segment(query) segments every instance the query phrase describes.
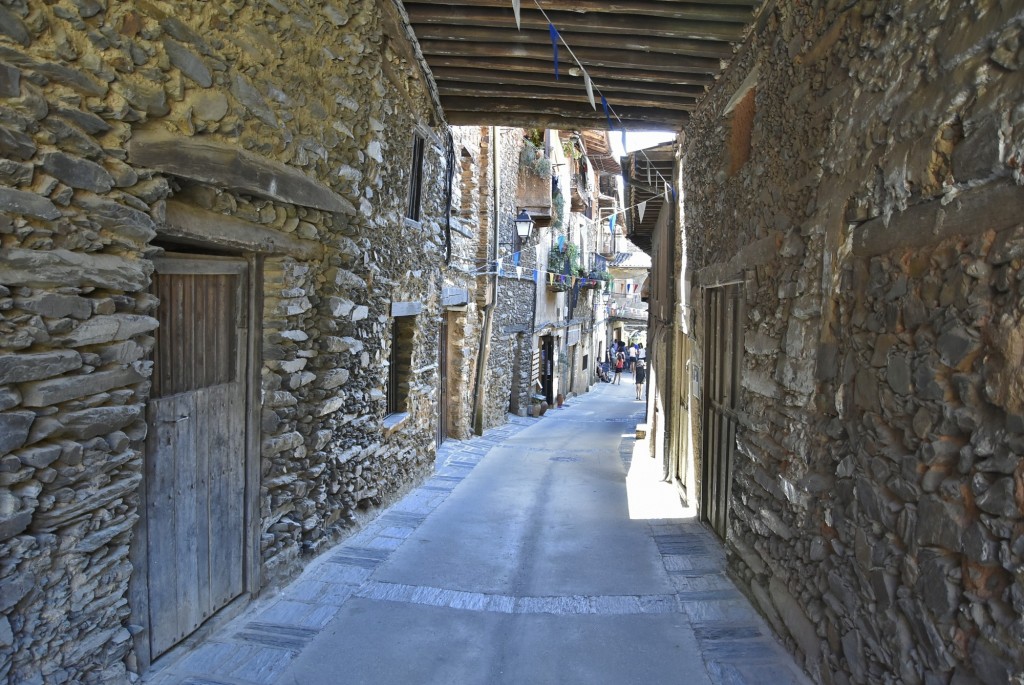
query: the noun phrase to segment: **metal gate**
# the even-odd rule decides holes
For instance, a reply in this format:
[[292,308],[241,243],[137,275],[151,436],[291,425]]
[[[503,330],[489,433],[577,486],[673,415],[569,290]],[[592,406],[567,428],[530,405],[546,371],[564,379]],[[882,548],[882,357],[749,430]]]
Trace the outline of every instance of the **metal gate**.
[[718,536],[725,540],[727,533],[731,477],[736,441],[737,413],[739,390],[739,375],[742,347],[740,284],[731,284],[705,289],[705,313],[704,358],[705,370],[702,418],[701,518],[709,523]]
[[248,334],[247,263],[239,259],[192,257],[154,259],[153,293],[161,300],[156,312],[160,325],[156,335],[152,396],[148,409],[149,429],[146,460],[147,538],[147,566],[150,643],[152,659],[167,651],[244,591],[245,525],[247,350]]

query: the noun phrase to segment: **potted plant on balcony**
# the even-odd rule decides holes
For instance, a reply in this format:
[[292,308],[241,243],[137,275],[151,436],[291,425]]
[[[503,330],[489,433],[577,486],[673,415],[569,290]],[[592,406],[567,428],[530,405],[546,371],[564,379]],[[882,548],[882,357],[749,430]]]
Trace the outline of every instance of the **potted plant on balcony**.
[[567,259],[568,270],[567,273],[574,275],[582,275],[579,262],[580,252],[579,246],[577,244],[570,242],[565,242],[565,255]]
[[594,290],[607,288],[607,284],[610,280],[610,274],[606,271],[591,270],[587,275],[586,287]]
[[557,249],[557,247],[553,247],[548,255],[547,270],[549,273],[547,286],[550,291],[559,292],[569,290],[571,285],[571,279],[566,275],[566,253]]
[[520,164],[522,168],[531,174],[541,179],[547,180],[551,178],[551,165],[550,161],[543,151],[543,142],[539,146],[534,144],[531,140],[527,139],[524,143],[520,156]]
[[516,196],[518,206],[527,210],[541,227],[549,224],[552,213],[552,173],[551,160],[546,153],[545,140],[545,133],[543,129],[530,129],[525,134],[519,158],[520,171],[518,177]]

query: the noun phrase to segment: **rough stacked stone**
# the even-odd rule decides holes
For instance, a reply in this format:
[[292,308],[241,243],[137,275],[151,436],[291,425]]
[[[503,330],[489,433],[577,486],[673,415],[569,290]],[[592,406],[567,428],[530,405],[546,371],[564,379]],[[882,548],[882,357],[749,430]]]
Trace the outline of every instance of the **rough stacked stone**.
[[[928,249],[900,250],[851,265],[842,299],[841,322],[857,331],[840,366],[842,407],[837,417],[851,438],[837,470],[836,487],[854,496],[831,511],[835,529],[828,535],[858,558],[855,576],[843,579],[844,589],[874,602],[881,631],[902,636],[897,643],[866,642],[835,594],[824,595],[825,612],[842,640],[844,656],[854,673],[872,675],[882,664],[897,663],[905,680],[917,671],[971,673],[983,682],[998,682],[1021,670],[1020,642],[1024,637],[1024,605],[1020,574],[1024,566],[1024,521],[1020,498],[1024,474],[1024,403],[1020,394],[1021,322],[1024,318],[1024,262],[1004,247],[1024,244],[1024,230],[1019,227],[969,238],[948,240]],[[838,584],[843,555],[831,555],[824,561]]]
[[[519,160],[523,142],[523,132],[519,129],[499,129],[501,137],[499,148],[501,170],[497,210],[491,219],[497,223],[498,239],[497,254],[503,257],[503,270],[509,275],[499,278],[498,297],[495,309],[485,382],[484,429],[504,424],[510,409],[512,392],[519,396],[519,407],[528,406],[523,399],[528,383],[523,383],[522,369],[529,369],[531,349],[531,327],[535,290],[528,278],[521,279],[514,276],[515,269],[510,256],[515,231],[514,220],[519,210],[515,203],[520,180]],[[536,264],[535,237],[521,247],[520,264],[528,273]],[[494,241],[493,232],[489,232],[487,237],[492,245]]]
[[[735,575],[816,678],[829,683],[1005,683],[1023,671],[1024,605],[1020,600],[1024,515],[1019,332],[1022,322],[1020,230],[998,210],[1003,201],[970,205],[957,198],[968,191],[993,193],[1021,179],[1018,162],[1024,139],[1021,95],[1021,25],[1004,4],[982,1],[775,4],[690,122],[684,171],[687,256],[695,272],[710,264],[742,280],[744,311],[740,411],[726,544]],[[748,77],[756,80],[752,156],[733,174],[728,156],[735,142],[726,105]],[[959,235],[940,240],[944,224],[956,210],[975,213],[959,219]]]
[[[296,2],[32,3],[16,0],[0,5],[0,678],[18,682],[123,682],[144,666],[135,645],[147,637],[128,583],[140,558],[133,553],[145,452],[145,415],[158,303],[148,292],[153,256],[168,244],[162,235],[170,199],[322,249],[322,258],[297,257],[270,249],[257,259],[258,346],[259,582],[277,583],[293,572],[301,555],[318,551],[350,529],[360,512],[390,499],[428,473],[434,455],[438,325],[443,285],[471,286],[473,278],[442,271],[445,248],[445,130],[435,128],[425,145],[421,223],[404,222],[414,126],[429,127],[436,116],[424,86],[379,2],[314,5]],[[131,162],[130,145],[142,133],[156,132],[228,146],[267,166],[286,164],[331,193],[337,211],[325,211],[269,191],[255,196],[196,171],[171,176]],[[409,419],[392,435],[383,430],[392,301],[422,302],[414,344]],[[467,350],[478,322],[471,311],[458,334]],[[462,144],[475,156],[479,138],[466,134]]]
[[489,176],[488,129],[472,127],[453,127],[455,155],[461,160],[453,190],[451,217],[452,226],[450,267],[444,273],[444,287],[466,290],[467,300],[464,311],[456,311],[449,315],[448,378],[448,397],[438,397],[438,403],[447,402],[448,422],[448,437],[467,440],[472,434],[473,392],[479,343],[482,332],[482,317],[477,305],[478,290],[485,286],[483,279],[475,277],[472,271],[477,265],[477,252],[480,242],[481,224],[486,222],[487,208],[483,201],[483,190],[487,185]]

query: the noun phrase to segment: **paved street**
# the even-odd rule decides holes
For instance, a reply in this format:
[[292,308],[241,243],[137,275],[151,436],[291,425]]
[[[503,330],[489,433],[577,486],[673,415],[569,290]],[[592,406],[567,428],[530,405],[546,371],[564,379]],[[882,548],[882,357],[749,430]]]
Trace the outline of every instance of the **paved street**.
[[149,678],[158,685],[232,683],[308,685],[353,683],[473,685],[679,683],[737,685],[743,683],[800,684],[808,682],[724,573],[723,559],[713,536],[680,506],[673,487],[659,482],[660,471],[632,437],[643,412],[628,373],[620,386],[604,385],[537,420],[518,418],[478,439],[444,444],[437,474],[353,537],[311,563],[302,576],[273,597],[263,599],[180,660]]

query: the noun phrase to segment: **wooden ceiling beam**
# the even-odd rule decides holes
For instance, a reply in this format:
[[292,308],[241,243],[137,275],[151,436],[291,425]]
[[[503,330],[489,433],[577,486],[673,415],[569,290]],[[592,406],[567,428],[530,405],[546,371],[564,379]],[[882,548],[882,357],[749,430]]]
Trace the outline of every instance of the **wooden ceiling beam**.
[[[533,100],[549,101],[554,98],[561,102],[585,104],[589,109],[589,102],[585,91],[562,88],[541,88],[529,86],[503,86],[480,84],[456,84],[452,82],[438,82],[438,88],[444,105],[453,96],[496,98],[510,98],[522,101]],[[622,107],[647,107],[674,110],[692,111],[696,107],[697,98],[677,97],[673,98],[660,95],[646,96],[639,94],[604,91],[605,96],[616,112]],[[603,110],[599,105],[597,110],[603,114]]]
[[[657,54],[636,51],[579,47],[572,50],[590,72],[593,66],[601,67],[693,73],[713,75],[721,71],[721,60],[708,58]],[[429,64],[436,64],[432,56],[442,55],[461,57],[486,57],[503,60],[505,64],[504,68],[512,70],[519,59],[546,61],[552,70],[552,46],[499,43],[488,43],[422,40],[419,45]],[[566,50],[560,50],[559,62],[566,71],[576,65]]]
[[[546,12],[551,22],[559,31],[607,34],[612,37],[624,34],[644,34],[668,38],[707,40],[738,42],[743,38],[747,22],[711,21],[698,21],[646,16],[638,13],[622,14],[559,12]],[[430,5],[406,3],[406,9],[414,29],[425,24],[439,24],[453,27],[471,25],[499,28],[506,27],[515,33],[515,21],[511,6],[500,8],[469,6]],[[539,11],[531,11],[524,7],[521,16],[521,29],[548,30],[548,20]]]
[[[651,1],[609,2],[605,0],[573,0],[569,2],[546,0],[543,5],[546,12],[565,12],[583,14],[597,13],[638,15],[663,18],[750,23],[753,19],[753,8],[760,4],[759,0],[736,0],[729,2],[718,0],[703,0],[699,2],[665,2]],[[431,0],[427,2],[411,0],[404,3],[406,7],[417,5],[468,7],[478,8],[482,7],[506,9],[510,6],[508,0]],[[523,5],[523,11],[536,11],[528,0]]]
[[[661,71],[646,71],[635,69],[625,69],[587,65],[587,69],[596,85],[600,86],[607,82],[628,82],[650,84],[701,86],[708,86],[714,83],[714,79],[711,75]],[[467,57],[438,55],[430,58],[432,73],[445,69],[492,71],[511,76],[513,72],[510,62],[488,57]],[[514,64],[514,73],[522,76],[526,74],[537,74],[546,79],[553,80],[552,63],[548,61],[534,60],[516,60]],[[572,67],[567,65],[569,77],[576,81],[580,78],[571,74]]]
[[[611,47],[622,49],[717,59],[731,59],[734,47],[729,43],[705,40],[661,38],[645,34],[637,35],[623,33],[613,36],[591,33],[562,32],[563,39],[575,50],[579,47],[585,47],[606,49]],[[508,27],[485,27],[461,25],[457,26],[433,24],[421,24],[416,27],[415,34],[419,40],[442,40],[462,42],[481,42],[501,45],[510,42],[525,44],[550,46],[550,35],[548,31],[525,30],[509,34]]]
[[[435,67],[431,72],[437,84],[491,84],[509,86],[528,86],[541,89],[550,88],[571,88],[576,92],[585,92],[583,80],[577,77],[568,77],[556,82],[550,73],[529,73],[495,70],[483,68],[459,68]],[[705,94],[705,86],[698,85],[662,82],[656,83],[629,80],[602,78],[595,85],[608,97],[610,92],[652,95],[662,95],[668,97],[687,96],[697,98]]]
[[[463,111],[449,108],[444,111],[449,125],[471,125],[476,126],[489,125],[531,128],[538,127],[561,130],[607,130],[607,122],[603,119],[577,117],[567,114],[553,113],[549,111],[524,113],[520,112],[501,112]],[[680,131],[688,119],[681,118],[677,120],[625,120],[624,127],[630,131]]]
[[[477,112],[492,114],[533,114],[552,113],[560,116],[593,121],[595,125],[587,127],[595,129],[607,129],[607,120],[602,110],[594,111],[587,102],[579,103],[534,99],[530,100],[508,97],[452,96],[442,99],[446,111]],[[668,110],[656,107],[638,107],[622,106],[615,108],[615,114],[625,123],[629,121],[646,121],[663,123],[685,121],[688,117],[688,113],[680,110]],[[613,117],[613,124],[618,126],[618,120]]]

